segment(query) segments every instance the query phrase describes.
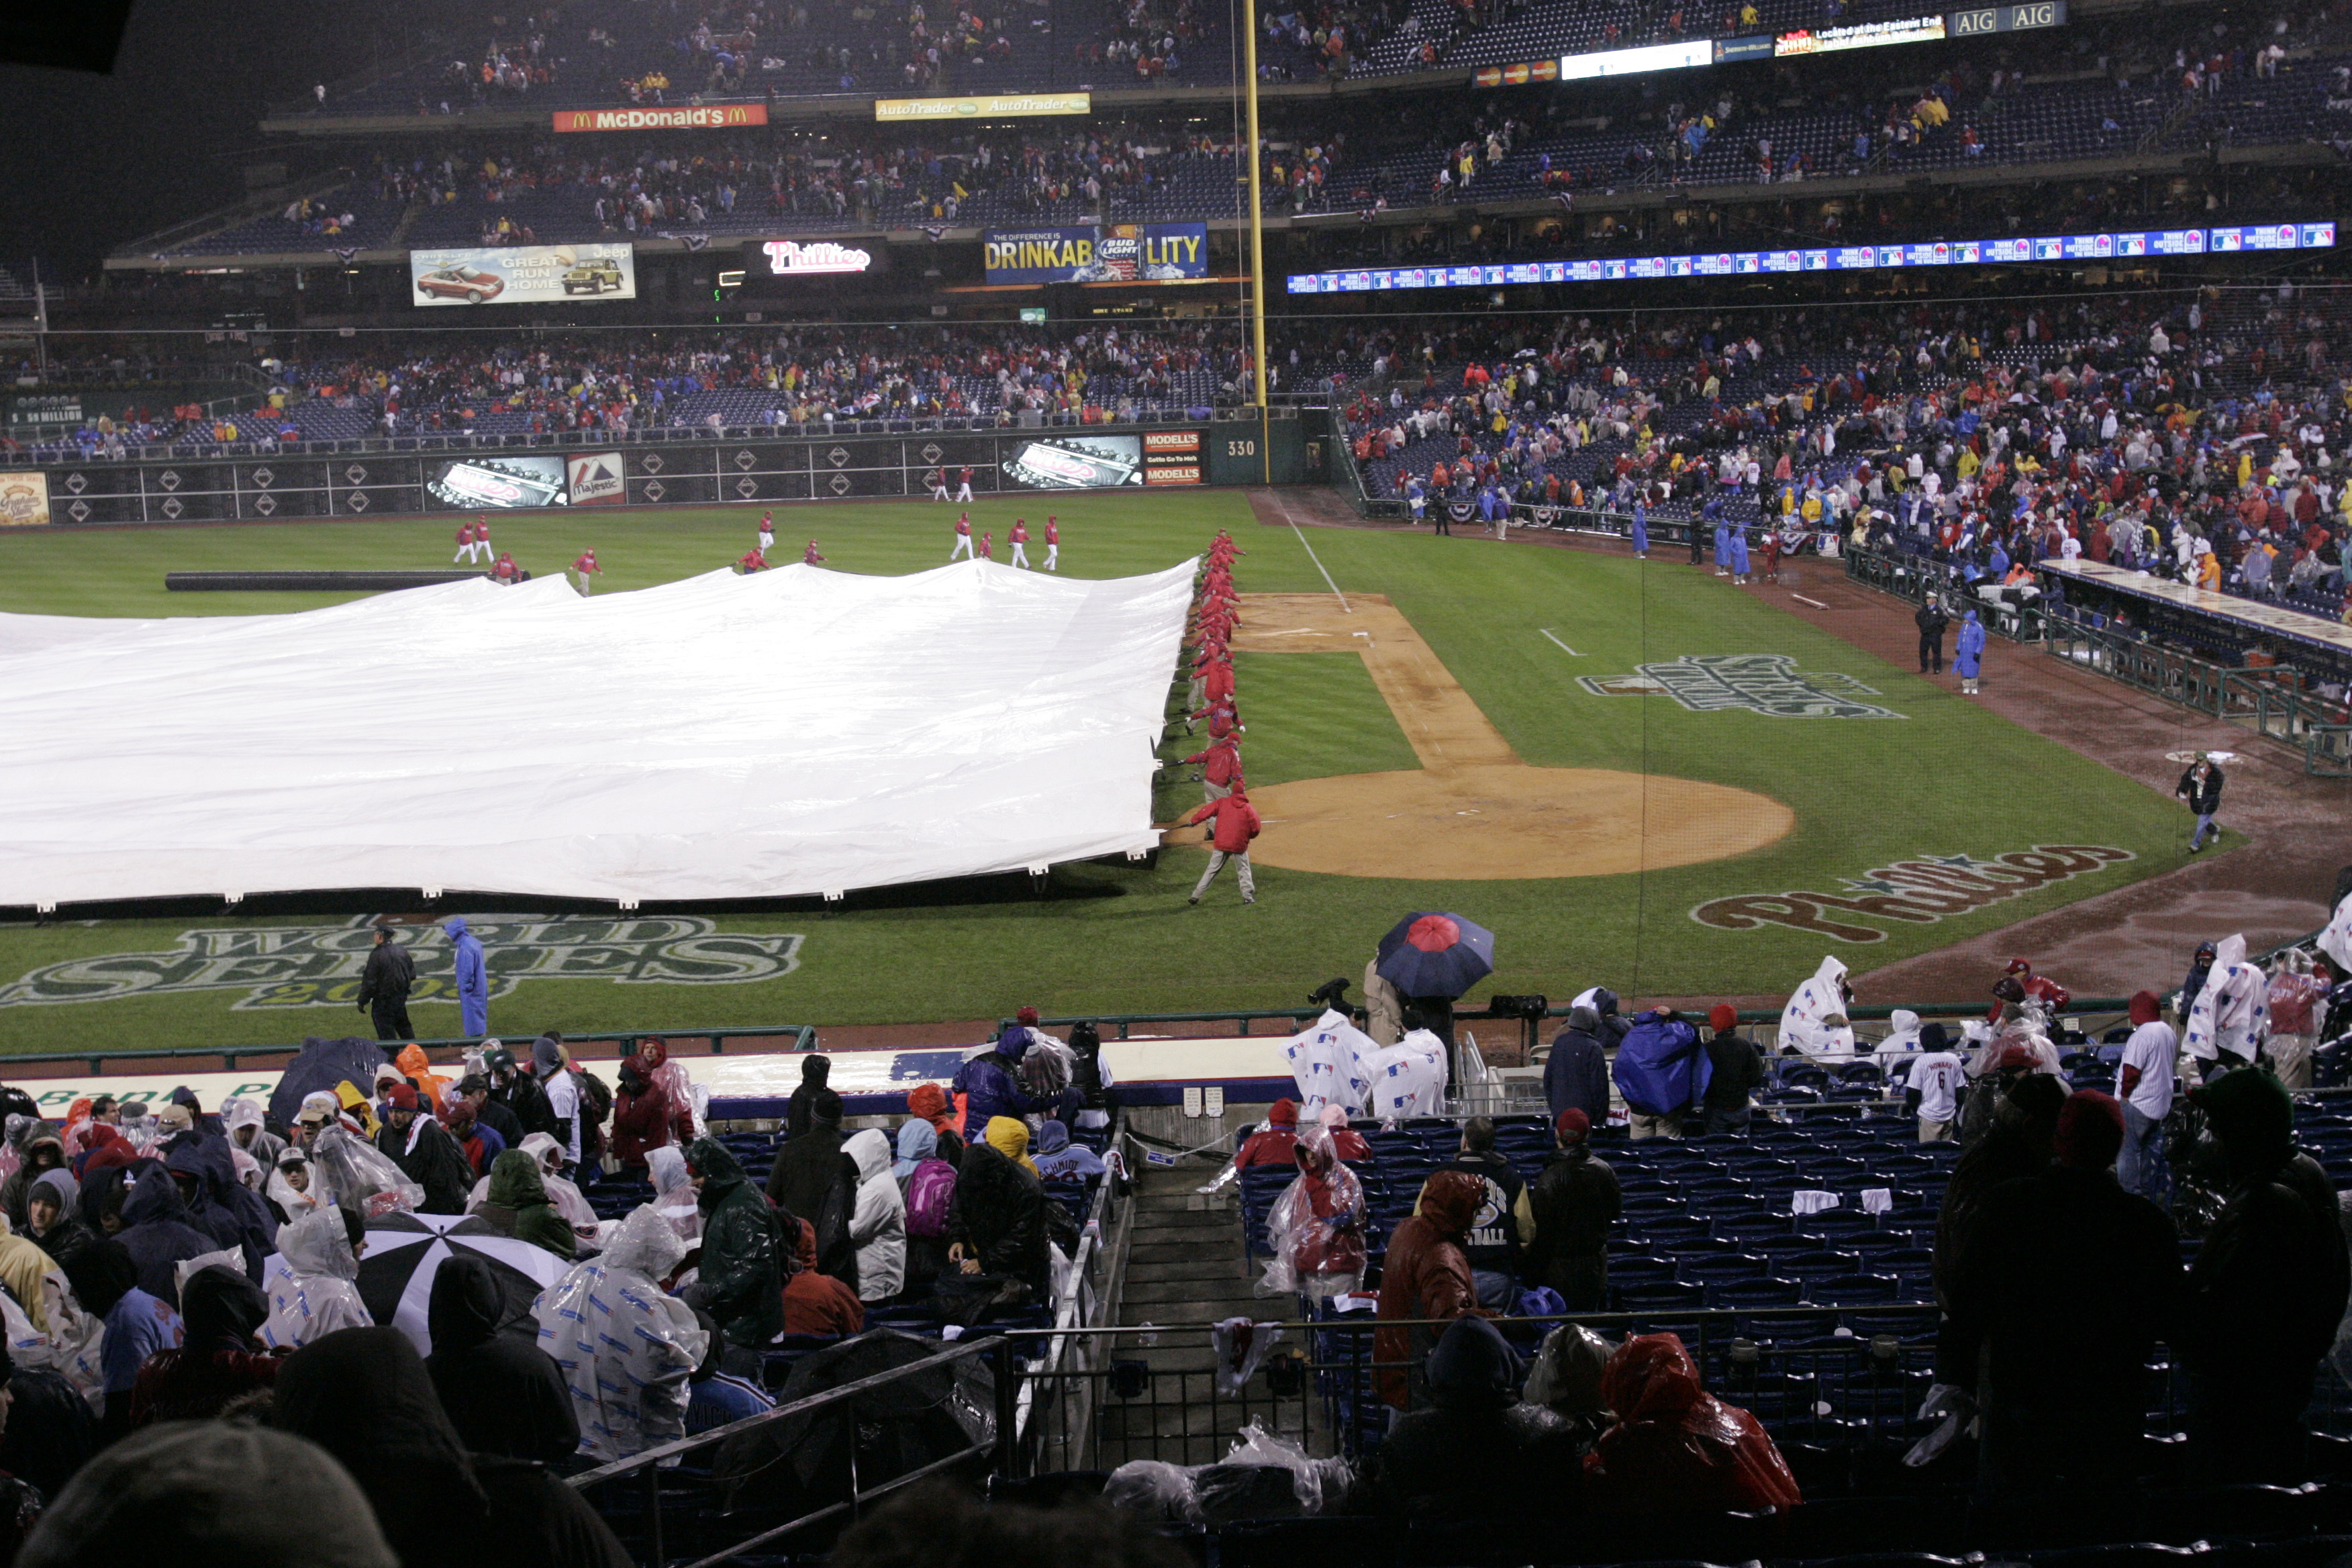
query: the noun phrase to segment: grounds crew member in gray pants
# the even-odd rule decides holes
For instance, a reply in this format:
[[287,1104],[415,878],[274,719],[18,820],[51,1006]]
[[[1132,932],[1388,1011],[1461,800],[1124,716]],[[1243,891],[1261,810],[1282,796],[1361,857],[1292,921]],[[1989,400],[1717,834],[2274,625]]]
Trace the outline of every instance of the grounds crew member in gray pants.
[[1230,794],[1200,805],[1181,826],[1211,822],[1213,850],[1206,868],[1187,901],[1196,906],[1229,858],[1235,861],[1243,904],[1255,904],[1255,879],[1248,856],[1249,843],[1261,832],[1262,823],[1238,777]]

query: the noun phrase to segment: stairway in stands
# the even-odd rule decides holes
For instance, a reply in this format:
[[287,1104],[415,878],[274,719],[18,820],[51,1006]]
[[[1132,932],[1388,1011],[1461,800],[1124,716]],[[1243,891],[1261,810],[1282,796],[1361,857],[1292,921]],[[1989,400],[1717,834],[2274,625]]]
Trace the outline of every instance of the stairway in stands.
[[[1148,1371],[1145,1391],[1129,1399],[1117,1397],[1117,1378],[1101,1408],[1097,1464],[1108,1469],[1134,1458],[1197,1465],[1222,1458],[1241,1426],[1254,1415],[1273,1424],[1262,1372],[1239,1401],[1214,1395],[1210,1324],[1234,1315],[1276,1321],[1295,1314],[1294,1301],[1256,1296],[1252,1287],[1259,1270],[1244,1258],[1235,1186],[1205,1194],[1197,1192],[1215,1169],[1197,1159],[1174,1168],[1146,1166],[1139,1173],[1118,1322],[1124,1327],[1156,1326],[1156,1335],[1121,1335],[1113,1362],[1140,1363]],[[1294,1399],[1279,1407],[1286,1427],[1300,1419]]]

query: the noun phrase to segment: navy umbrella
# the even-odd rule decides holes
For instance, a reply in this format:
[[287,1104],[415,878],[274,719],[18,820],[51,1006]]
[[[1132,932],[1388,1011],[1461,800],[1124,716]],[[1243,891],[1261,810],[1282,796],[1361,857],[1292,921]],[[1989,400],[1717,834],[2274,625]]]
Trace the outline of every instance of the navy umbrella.
[[286,1068],[269,1100],[269,1117],[281,1126],[290,1127],[299,1115],[303,1098],[314,1091],[332,1092],[341,1082],[350,1081],[364,1095],[372,1094],[375,1074],[389,1059],[375,1040],[354,1037],[325,1039],[310,1037]]
[[1457,998],[1493,971],[1494,933],[1454,913],[1423,911],[1408,915],[1379,942],[1377,971],[1408,997]]

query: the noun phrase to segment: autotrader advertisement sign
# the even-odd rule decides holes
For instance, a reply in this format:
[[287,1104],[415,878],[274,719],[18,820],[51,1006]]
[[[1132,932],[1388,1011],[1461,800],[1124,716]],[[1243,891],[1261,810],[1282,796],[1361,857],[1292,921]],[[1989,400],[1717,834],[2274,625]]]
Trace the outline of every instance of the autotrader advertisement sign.
[[1207,277],[1205,224],[1152,224],[989,232],[985,237],[983,256],[988,283],[992,285],[1069,282],[1170,281]]
[[512,247],[409,252],[414,300],[419,306],[538,303],[586,300],[634,300],[636,295],[633,247],[626,243]]

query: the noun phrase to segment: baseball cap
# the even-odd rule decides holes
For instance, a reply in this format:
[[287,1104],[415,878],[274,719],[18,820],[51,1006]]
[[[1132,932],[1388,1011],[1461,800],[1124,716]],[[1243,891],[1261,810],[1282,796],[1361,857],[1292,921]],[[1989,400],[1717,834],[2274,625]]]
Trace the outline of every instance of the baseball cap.
[[1709,1026],[1718,1033],[1728,1033],[1736,1027],[1738,1020],[1737,1011],[1729,1005],[1720,1003],[1714,1005],[1708,1014]]
[[387,1102],[394,1108],[410,1110],[418,1109],[419,1101],[416,1090],[407,1083],[402,1082],[390,1089],[386,1096]]
[[1555,1123],[1556,1132],[1562,1141],[1581,1140],[1590,1132],[1590,1119],[1588,1113],[1579,1107],[1570,1107],[1559,1113]]

